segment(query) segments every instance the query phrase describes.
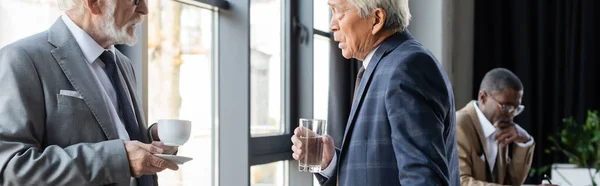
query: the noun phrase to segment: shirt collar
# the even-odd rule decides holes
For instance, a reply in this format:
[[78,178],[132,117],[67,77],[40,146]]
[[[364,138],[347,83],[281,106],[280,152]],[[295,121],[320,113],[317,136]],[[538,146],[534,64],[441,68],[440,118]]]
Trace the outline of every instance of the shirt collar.
[[373,50],[366,56],[364,62],[363,60],[363,64],[362,62],[364,68],[367,69],[368,65],[370,62],[374,54],[379,47],[378,45],[374,50]]
[[71,18],[67,14],[63,12],[61,16],[63,21],[73,35],[81,50],[88,63],[92,63],[106,50],[110,50],[114,54],[116,54],[114,45],[112,45],[107,49],[102,48],[90,35],[73,22]]
[[485,116],[479,108],[477,104],[477,101],[473,101],[473,105],[477,114],[478,118],[485,136],[487,138],[488,138],[493,134],[495,133],[496,129],[493,125]]

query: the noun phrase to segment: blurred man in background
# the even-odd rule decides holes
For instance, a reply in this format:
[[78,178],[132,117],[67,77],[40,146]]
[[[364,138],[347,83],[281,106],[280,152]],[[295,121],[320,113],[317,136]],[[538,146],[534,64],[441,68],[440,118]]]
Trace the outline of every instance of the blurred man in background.
[[505,68],[497,68],[488,72],[482,80],[477,100],[469,103],[463,108],[457,112],[457,134],[461,185],[466,186],[521,185],[525,181],[530,169],[535,146],[533,138],[522,128],[517,124],[513,122],[513,118],[522,112],[525,107],[520,103],[523,96],[523,85],[517,76]]

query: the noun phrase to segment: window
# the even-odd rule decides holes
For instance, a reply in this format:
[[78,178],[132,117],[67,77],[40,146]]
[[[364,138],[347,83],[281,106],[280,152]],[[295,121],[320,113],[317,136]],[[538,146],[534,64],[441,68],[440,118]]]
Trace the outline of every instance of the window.
[[47,30],[59,17],[61,13],[58,8],[55,0],[4,0],[0,2],[0,48],[18,40],[37,33]]
[[250,0],[250,57],[250,85],[251,89],[250,93],[251,113],[251,136],[279,135],[285,131],[284,118],[284,76],[283,72],[284,66],[284,60],[282,60],[283,42],[282,9],[283,5],[282,0]]
[[289,156],[289,145],[284,141],[290,138],[285,135],[286,129],[286,93],[286,59],[285,51],[287,46],[284,20],[287,20],[284,11],[287,0],[250,0],[250,117],[250,132],[251,136],[250,143],[250,182],[252,186],[284,186],[288,184],[286,180],[288,167],[287,161],[283,161]]
[[251,186],[285,186],[287,182],[287,161],[281,161],[260,165],[255,165],[251,167]]
[[[318,0],[313,0],[313,7],[314,33],[313,58],[313,90],[314,94],[313,103],[313,114],[314,118],[327,120],[328,118],[329,85],[330,53],[330,46],[332,41],[330,38],[329,30],[330,12],[330,8],[326,2]],[[313,179],[313,185],[318,186],[319,184],[317,179]]]
[[193,160],[180,166],[178,171],[165,170],[159,173],[159,184],[172,186],[208,186],[212,185],[214,168],[213,155],[213,128],[214,124],[213,113],[213,56],[214,40],[213,29],[215,12],[205,9],[171,0],[149,0],[148,31],[148,66],[147,70],[148,78],[147,88],[148,118],[149,123],[155,122],[161,119],[183,119],[192,121],[192,130],[190,140],[179,149],[178,155],[195,158]]
[[327,120],[328,109],[329,77],[329,60],[330,62],[329,54],[330,40],[328,37],[324,37],[320,35],[315,34],[314,39],[314,65],[313,74],[314,78],[313,87],[314,94],[313,113],[313,117],[317,119],[323,119]]
[[313,11],[314,29],[320,30],[325,32],[329,31],[330,15],[330,8],[326,1],[320,0],[313,0]]

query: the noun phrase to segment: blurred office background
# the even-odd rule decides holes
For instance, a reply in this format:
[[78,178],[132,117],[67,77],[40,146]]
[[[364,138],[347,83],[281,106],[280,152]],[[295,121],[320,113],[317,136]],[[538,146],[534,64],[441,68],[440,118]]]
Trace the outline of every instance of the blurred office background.
[[[329,131],[339,146],[350,107],[354,78],[360,62],[342,58],[328,28],[330,13],[326,0],[147,0],[150,12],[145,23],[138,28],[138,44],[134,46],[118,46],[135,64],[139,92],[143,99],[147,121],[154,122],[163,118],[190,119],[193,123],[192,139],[180,149],[179,155],[194,157],[193,161],[182,165],[179,171],[165,171],[159,174],[161,185],[188,186],[306,186],[315,183],[311,174],[297,172],[297,162],[291,159],[290,133],[298,124],[298,117],[328,119]],[[559,152],[543,152],[553,146],[547,137],[556,134],[563,125],[563,118],[573,116],[580,124],[585,121],[588,110],[600,109],[600,37],[600,1],[594,0],[411,0],[410,6],[413,17],[409,30],[419,40],[437,57],[452,80],[457,110],[476,97],[482,76],[493,67],[505,67],[516,73],[525,85],[523,104],[527,108],[515,120],[535,138],[536,149],[532,167],[537,171],[544,166],[559,163],[568,163],[568,158]],[[46,30],[61,14],[54,0],[2,0],[0,4],[0,47],[27,36]],[[526,183],[540,183],[541,177],[537,174],[531,174]],[[549,175],[551,170],[542,170]]]

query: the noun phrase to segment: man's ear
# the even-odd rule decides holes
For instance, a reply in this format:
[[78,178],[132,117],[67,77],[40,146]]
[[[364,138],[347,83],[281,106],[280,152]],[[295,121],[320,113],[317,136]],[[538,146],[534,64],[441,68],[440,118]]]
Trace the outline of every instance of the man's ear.
[[478,95],[478,99],[481,103],[485,104],[487,97],[486,97],[487,95],[485,91],[481,90],[480,90]]
[[83,0],[83,3],[85,3],[86,10],[87,8],[91,13],[96,15],[101,14],[104,9],[104,6],[106,6],[106,3],[102,0]]
[[381,8],[376,8],[373,13],[372,24],[373,24],[372,35],[374,35],[383,30],[385,22],[386,18],[387,20],[387,15],[385,11]]

